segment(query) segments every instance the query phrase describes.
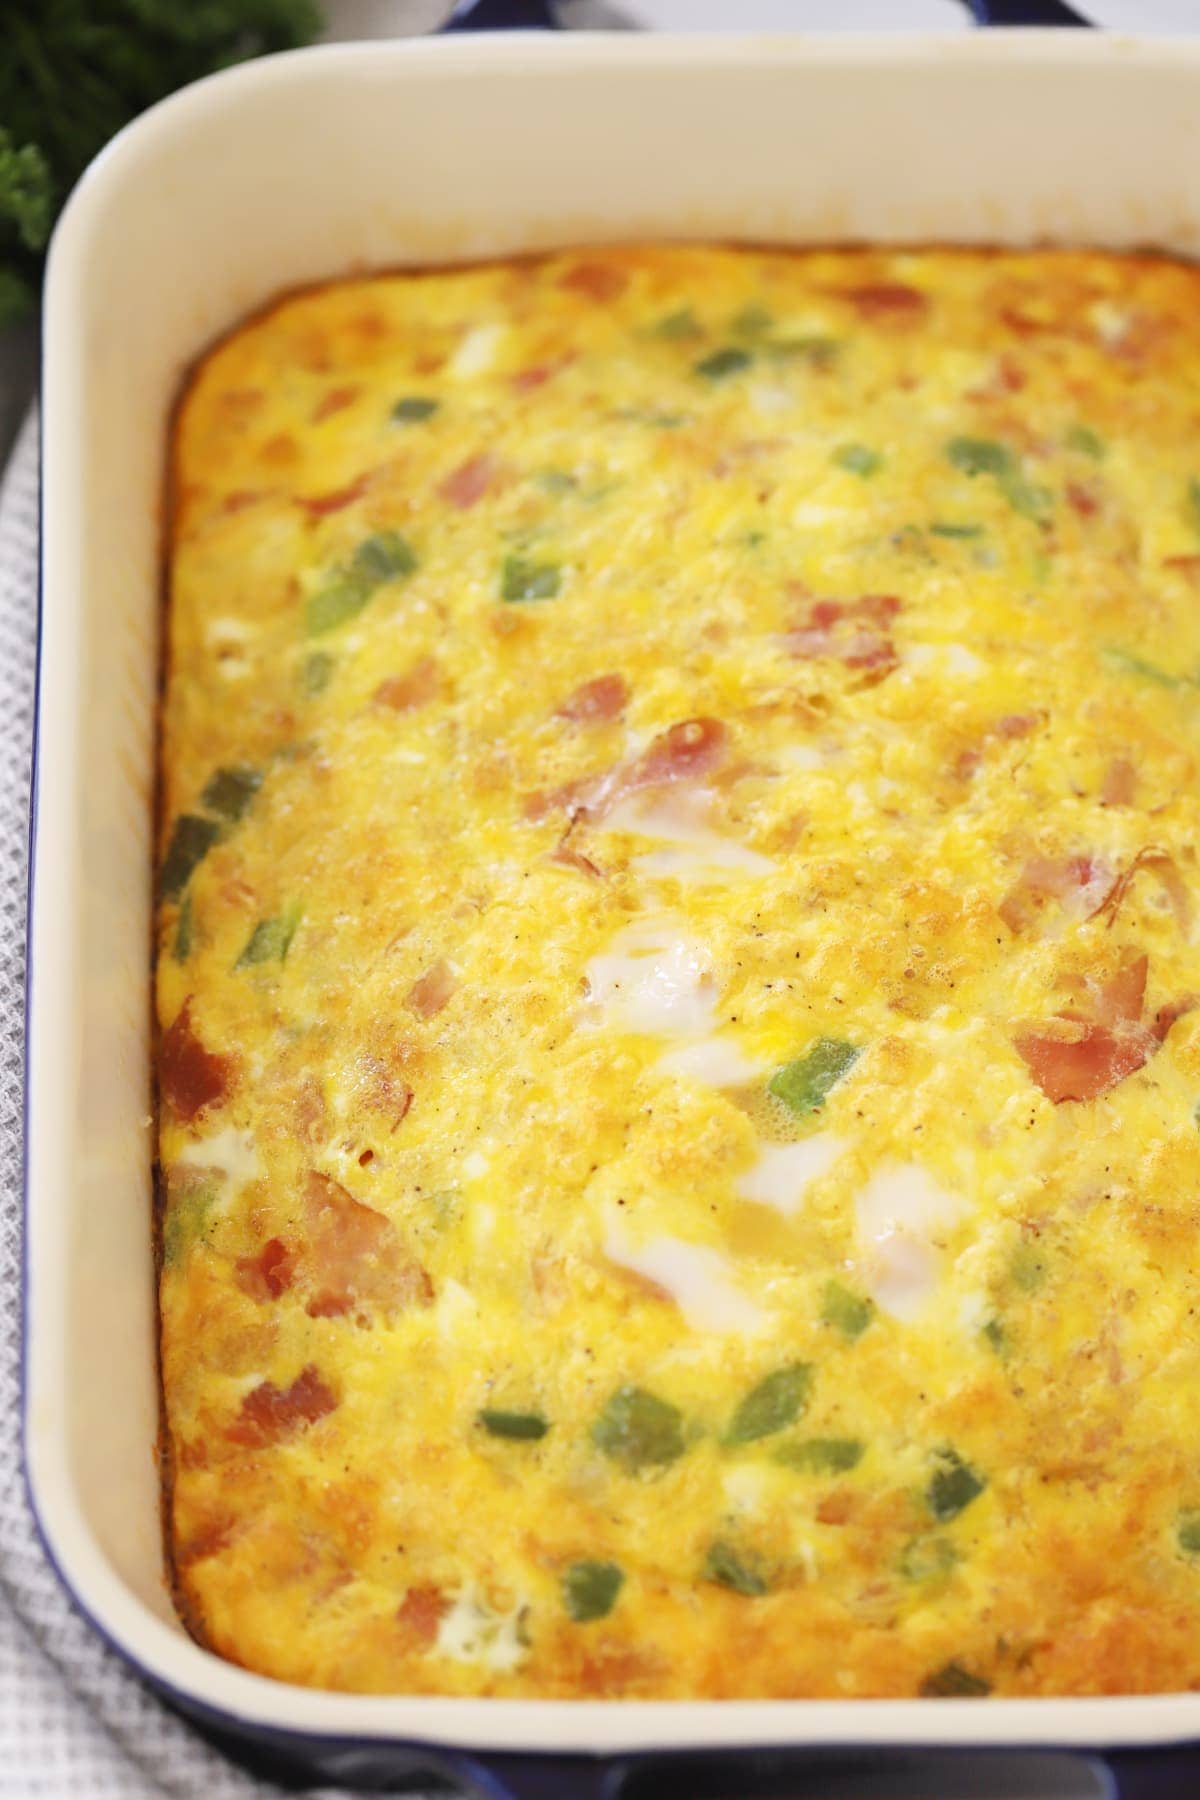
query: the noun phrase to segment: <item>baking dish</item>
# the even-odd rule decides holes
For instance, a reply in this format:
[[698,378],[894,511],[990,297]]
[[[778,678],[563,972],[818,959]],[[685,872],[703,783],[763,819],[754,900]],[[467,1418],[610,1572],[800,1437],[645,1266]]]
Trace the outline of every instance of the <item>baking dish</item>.
[[[556,37],[342,46],[272,59],[207,80],[147,114],[97,160],[65,212],[52,249],[46,307],[43,599],[30,951],[26,1445],[30,1490],[48,1549],[77,1600],[115,1645],[178,1704],[239,1734],[289,1748],[330,1773],[370,1775],[470,1749],[597,1756],[747,1745],[1162,1745],[1200,1737],[1198,1697],[957,1702],[558,1703],[366,1698],[289,1688],[219,1662],[183,1634],[163,1582],[154,1442],[157,1426],[149,1220],[148,960],[162,461],[166,416],[186,364],[210,339],[282,288],[350,270],[630,237],[1149,243],[1192,254],[1200,237],[1200,202],[1186,188],[1200,92],[1200,45],[1016,33],[1001,40]],[[615,1791],[616,1772],[581,1761],[568,1791]],[[517,1764],[487,1782],[539,1781],[544,1770]]]

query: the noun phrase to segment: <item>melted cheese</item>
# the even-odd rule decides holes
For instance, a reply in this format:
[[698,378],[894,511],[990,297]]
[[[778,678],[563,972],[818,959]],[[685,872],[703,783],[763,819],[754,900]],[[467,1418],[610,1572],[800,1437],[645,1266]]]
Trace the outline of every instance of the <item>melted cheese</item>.
[[701,1034],[713,1023],[716,1000],[709,956],[690,936],[680,920],[665,915],[638,921],[619,934],[604,952],[593,957],[586,966],[590,1021],[609,1028],[665,1036]]
[[855,1199],[855,1222],[866,1287],[881,1309],[906,1323],[918,1319],[935,1296],[944,1263],[943,1246],[947,1233],[968,1213],[963,1199],[942,1189],[919,1165],[887,1164],[877,1169]]
[[764,1312],[736,1285],[732,1263],[715,1250],[667,1236],[654,1237],[633,1248],[619,1231],[610,1229],[603,1246],[608,1260],[637,1273],[663,1290],[675,1303],[689,1326],[695,1331],[712,1333],[755,1332],[766,1322]]
[[980,657],[964,645],[953,643],[938,644],[917,644],[908,649],[905,659],[908,671],[927,671],[960,677],[975,677],[985,674],[986,665]]
[[607,821],[609,828],[656,840],[665,847],[637,855],[631,863],[632,871],[647,879],[669,879],[704,885],[769,874],[776,866],[771,859],[712,829],[707,822],[711,796],[701,791],[669,793],[659,800],[648,801],[642,796],[632,796],[611,809]]
[[507,1612],[497,1612],[489,1606],[472,1585],[460,1593],[439,1623],[435,1647],[438,1654],[451,1660],[499,1673],[511,1672],[521,1664],[528,1652],[520,1631],[522,1609],[520,1604]]
[[747,1055],[735,1041],[720,1035],[700,1039],[680,1046],[666,1053],[658,1059],[657,1067],[665,1073],[715,1088],[744,1087],[762,1076],[763,1065]]
[[466,333],[450,360],[448,372],[455,380],[466,381],[483,374],[492,368],[504,342],[506,331],[503,323],[489,322],[474,327]]
[[263,1169],[254,1138],[251,1133],[226,1125],[204,1137],[186,1143],[176,1156],[176,1163],[188,1167],[219,1171],[231,1192],[262,1176]]
[[807,1188],[832,1168],[846,1147],[845,1140],[832,1133],[822,1132],[793,1143],[779,1145],[767,1144],[760,1147],[753,1166],[738,1178],[738,1189],[746,1198],[771,1206],[786,1216],[793,1214],[802,1206]]

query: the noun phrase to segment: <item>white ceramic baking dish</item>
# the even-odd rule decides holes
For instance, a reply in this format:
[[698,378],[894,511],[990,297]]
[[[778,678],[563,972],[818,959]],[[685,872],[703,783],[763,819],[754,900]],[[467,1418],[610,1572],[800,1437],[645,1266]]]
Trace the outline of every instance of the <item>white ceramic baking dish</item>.
[[[581,241],[694,236],[787,241],[863,239],[1150,244],[1190,253],[1200,245],[1200,44],[1106,39],[1072,32],[953,38],[765,39],[567,35],[329,46],[240,67],[190,88],[135,122],[95,162],[68,205],[52,246],[45,315],[43,604],[33,868],[28,1116],[27,1469],[46,1546],[78,1602],[116,1647],[183,1706],[245,1734],[301,1748],[337,1770],[384,1768],[414,1741],[459,1751],[607,1754],[722,1746],[1158,1746],[1200,1738],[1200,1695],[1117,1699],[663,1704],[486,1701],[314,1693],[257,1677],[202,1650],[181,1629],[164,1584],[155,1449],[157,1414],[150,1225],[152,1146],[148,1065],[150,890],[164,441],[169,409],[187,364],[212,339],[283,288],[360,269],[453,260]],[[590,1764],[562,1792],[584,1793]],[[503,1780],[533,1779],[517,1761]]]

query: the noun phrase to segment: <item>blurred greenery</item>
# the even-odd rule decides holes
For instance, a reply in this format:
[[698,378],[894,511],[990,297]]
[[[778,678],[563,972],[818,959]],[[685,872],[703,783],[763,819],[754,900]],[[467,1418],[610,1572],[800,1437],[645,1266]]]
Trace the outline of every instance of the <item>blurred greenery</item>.
[[42,0],[34,9],[24,0],[0,0],[0,305],[0,327],[19,317],[36,302],[45,247],[57,213],[87,163],[128,120],[176,89],[208,73],[262,53],[293,48],[312,40],[323,23],[316,0]]

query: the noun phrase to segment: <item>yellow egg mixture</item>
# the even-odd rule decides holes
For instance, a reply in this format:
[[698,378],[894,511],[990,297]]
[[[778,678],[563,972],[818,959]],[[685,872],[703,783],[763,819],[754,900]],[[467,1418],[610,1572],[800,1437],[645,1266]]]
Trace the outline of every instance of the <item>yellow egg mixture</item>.
[[1169,1690],[1200,1686],[1200,926],[1196,920],[1200,667],[1200,272],[1167,260],[1103,255],[638,247],[344,283],[286,300],[214,350],[187,389],[175,436],[158,920],[162,1370],[170,1545],[179,1604],[201,1640],[248,1667],[303,1684],[365,1691],[568,1696],[977,1695]]

